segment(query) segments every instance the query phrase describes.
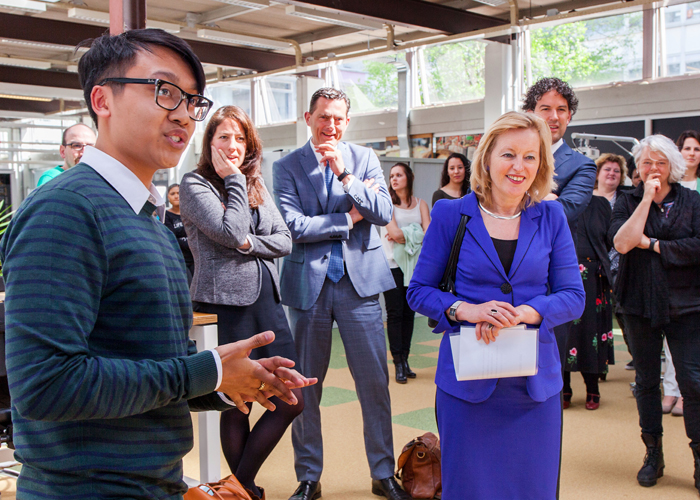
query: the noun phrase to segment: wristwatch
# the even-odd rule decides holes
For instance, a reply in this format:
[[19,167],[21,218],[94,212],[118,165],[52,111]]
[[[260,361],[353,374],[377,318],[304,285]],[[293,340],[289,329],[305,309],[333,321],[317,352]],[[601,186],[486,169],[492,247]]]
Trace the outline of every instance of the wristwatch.
[[458,307],[465,301],[458,300],[452,304],[448,310],[447,315],[450,320],[454,322],[458,321],[457,320],[456,318],[456,314]]
[[349,175],[351,175],[351,172],[346,169],[348,168],[346,168],[343,173],[338,176],[338,181],[342,181],[341,182]]
[[658,240],[654,238],[650,238],[650,243],[648,248],[650,251],[654,251],[654,247]]

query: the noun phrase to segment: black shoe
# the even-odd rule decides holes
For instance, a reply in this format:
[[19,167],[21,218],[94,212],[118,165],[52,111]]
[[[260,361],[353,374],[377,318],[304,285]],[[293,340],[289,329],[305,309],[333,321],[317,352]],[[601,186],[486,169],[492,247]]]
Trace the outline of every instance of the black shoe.
[[395,378],[397,383],[403,384],[407,384],[407,375],[406,373],[402,355],[394,355],[395,374]]
[[700,493],[700,445],[696,443],[691,443],[690,446],[693,452],[695,469],[694,476],[696,490],[697,488]]
[[635,370],[634,362],[632,361],[631,361],[625,365],[625,370]]
[[391,500],[412,500],[412,497],[401,488],[396,481],[393,476],[380,480],[372,480],[372,493],[376,495],[385,497]]
[[321,486],[320,482],[310,481],[301,481],[299,486],[289,500],[315,500],[322,497]]
[[407,354],[403,356],[403,362],[404,368],[407,378],[415,379],[417,377],[416,373],[412,371],[408,363],[408,354]]
[[638,473],[637,478],[638,482],[641,486],[650,487],[656,485],[657,479],[663,477],[663,473],[665,465],[664,461],[661,436],[654,436],[650,434],[642,433],[642,439],[647,448],[647,452],[644,460],[644,464]]

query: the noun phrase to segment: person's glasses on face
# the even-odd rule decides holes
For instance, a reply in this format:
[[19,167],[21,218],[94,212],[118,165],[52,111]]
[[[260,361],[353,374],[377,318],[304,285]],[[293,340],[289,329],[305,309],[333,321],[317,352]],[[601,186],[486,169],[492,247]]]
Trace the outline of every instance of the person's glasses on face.
[[206,117],[213,103],[211,100],[201,95],[187,93],[175,84],[164,80],[158,79],[118,78],[107,78],[96,85],[102,86],[110,82],[126,84],[126,83],[155,85],[155,101],[158,106],[169,111],[175,110],[183,100],[186,101],[187,112],[190,118],[196,121],[203,121]]
[[94,144],[92,143],[83,143],[74,142],[70,143],[67,143],[63,145],[70,148],[74,151],[79,153],[83,151],[85,146],[94,146]]

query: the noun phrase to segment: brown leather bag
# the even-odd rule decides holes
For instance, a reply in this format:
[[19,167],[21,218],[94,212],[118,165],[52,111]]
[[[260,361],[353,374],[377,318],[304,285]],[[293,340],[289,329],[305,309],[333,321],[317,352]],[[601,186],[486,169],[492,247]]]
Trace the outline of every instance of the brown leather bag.
[[426,499],[441,498],[441,455],[438,437],[429,431],[423,435],[413,440],[405,445],[398,460],[398,470],[395,476],[402,481],[403,489],[414,499]]
[[250,496],[233,474],[216,482],[200,484],[199,486],[190,488],[184,496],[184,500],[252,500]]

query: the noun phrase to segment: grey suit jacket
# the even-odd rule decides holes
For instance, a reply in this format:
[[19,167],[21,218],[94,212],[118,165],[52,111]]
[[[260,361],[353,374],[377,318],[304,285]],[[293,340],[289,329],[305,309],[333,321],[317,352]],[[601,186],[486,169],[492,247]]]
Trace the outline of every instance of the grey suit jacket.
[[[279,298],[279,279],[273,260],[289,254],[292,248],[291,235],[270,195],[266,191],[265,202],[258,207],[259,217],[258,227],[254,227],[249,207],[246,180],[244,174],[233,174],[224,179],[228,199],[225,207],[219,194],[211,184],[198,174],[191,172],[184,176],[180,185],[181,215],[195,262],[195,272],[190,288],[192,300],[207,303],[240,306],[248,306],[256,301],[260,293],[262,273],[261,265],[267,266],[274,280],[276,292]],[[237,249],[245,243],[247,235],[252,240],[252,250],[245,254]]]
[[[347,194],[338,180],[333,179],[331,193],[327,190],[323,174],[309,142],[273,164],[274,193],[276,202],[292,234],[293,248],[291,255],[285,257],[281,274],[282,303],[296,309],[307,310],[316,302],[325,280],[333,241],[342,241],[343,254],[349,278],[360,297],[368,297],[396,287],[384,254],[379,235],[373,225],[385,226],[391,220],[393,207],[378,159],[372,150],[349,143],[339,143],[338,148],[342,153],[345,166],[356,178]],[[350,231],[346,215],[354,205],[363,217]],[[361,181],[373,178],[380,189],[377,194]]]

